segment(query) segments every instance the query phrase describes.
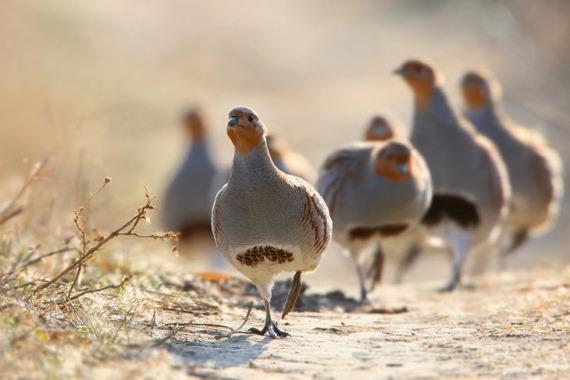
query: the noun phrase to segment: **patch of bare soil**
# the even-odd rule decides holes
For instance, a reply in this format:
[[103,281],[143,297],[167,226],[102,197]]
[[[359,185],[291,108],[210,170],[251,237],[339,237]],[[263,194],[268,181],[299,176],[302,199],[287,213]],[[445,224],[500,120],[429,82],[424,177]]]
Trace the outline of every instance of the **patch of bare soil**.
[[[243,319],[247,304],[256,297],[247,284],[235,279],[216,283],[222,298],[226,297],[218,313],[197,318],[163,310],[155,315],[156,328],[150,333],[155,339],[168,338],[151,352],[159,360],[143,363],[141,368],[133,368],[130,362],[102,363],[92,374],[111,372],[117,375],[140,373],[155,366],[170,377],[192,375],[211,378],[258,378],[264,376],[279,378],[316,378],[331,379],[355,376],[362,378],[423,378],[436,377],[519,378],[524,377],[551,378],[566,378],[570,370],[570,270],[560,271],[543,271],[492,276],[476,283],[476,289],[458,291],[452,294],[436,294],[431,286],[383,287],[373,305],[389,305],[393,299],[406,304],[407,312],[394,314],[376,314],[356,307],[348,314],[344,308],[351,309],[356,301],[346,297],[340,292],[303,294],[300,305],[304,311],[292,313],[280,326],[292,333],[292,338],[274,340],[270,338],[246,334],[222,335],[228,331],[213,324],[238,326]],[[166,325],[192,321],[213,325],[187,326],[172,334]],[[262,324],[263,312],[254,310],[245,328]],[[287,288],[284,284],[277,284],[277,298],[282,297],[280,287]]]
[[[305,287],[298,306],[279,326],[291,333],[293,337],[277,340],[245,333],[249,327],[262,325],[264,314],[255,289],[242,280],[213,273],[186,276],[135,274],[122,290],[113,289],[89,294],[66,303],[52,303],[18,299],[17,295],[0,297],[0,324],[4,334],[0,339],[0,372],[3,378],[161,378],[259,378],[264,377],[304,379],[343,379],[353,375],[363,378],[566,378],[570,370],[570,268],[491,275],[474,283],[473,288],[449,294],[434,293],[434,284],[422,283],[397,287],[384,285],[376,293],[370,305],[362,305],[339,290],[328,292]],[[284,301],[288,282],[276,283],[274,303],[277,309]],[[241,325],[252,301],[254,306],[248,321],[238,333],[233,330]]]

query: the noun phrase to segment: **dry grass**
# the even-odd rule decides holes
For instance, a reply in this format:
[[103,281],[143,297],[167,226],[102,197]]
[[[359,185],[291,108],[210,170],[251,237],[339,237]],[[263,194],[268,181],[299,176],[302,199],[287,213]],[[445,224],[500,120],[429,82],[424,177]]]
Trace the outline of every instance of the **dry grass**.
[[[135,273],[127,268],[116,268],[112,262],[113,252],[123,241],[131,238],[160,240],[170,242],[172,251],[177,251],[177,234],[168,232],[146,234],[139,232],[141,222],[149,221],[149,213],[154,210],[153,197],[146,193],[144,202],[130,218],[109,233],[104,233],[96,229],[86,230],[84,216],[91,200],[112,181],[107,177],[100,188],[74,213],[73,223],[76,229],[76,236],[65,239],[58,248],[46,251],[22,241],[10,229],[1,235],[0,250],[0,329],[3,333],[0,339],[0,374],[26,374],[31,377],[59,377],[73,374],[73,368],[86,362],[101,360],[114,353],[124,352],[126,348],[152,346],[158,344],[147,337],[145,323],[152,320],[149,311],[167,307],[171,311],[190,312],[196,316],[217,308],[198,299],[179,302],[175,292],[163,293],[159,291],[163,281],[154,273]],[[17,202],[36,177],[44,164],[34,166],[19,192],[2,212],[5,222],[25,211]],[[130,280],[131,290],[126,289]]]

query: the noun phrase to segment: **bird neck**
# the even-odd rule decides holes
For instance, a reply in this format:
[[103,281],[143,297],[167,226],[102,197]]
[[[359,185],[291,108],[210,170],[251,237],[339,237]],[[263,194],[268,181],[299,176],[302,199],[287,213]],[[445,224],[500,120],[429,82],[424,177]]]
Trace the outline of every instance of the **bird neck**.
[[277,170],[270,156],[265,138],[262,138],[258,145],[256,146],[245,155],[240,154],[236,149],[233,160],[232,173],[230,180],[239,181],[242,179],[251,177],[253,173],[264,173],[277,174]]
[[433,83],[425,82],[415,82],[411,85],[414,91],[415,105],[418,108],[423,110],[427,109],[435,89]]
[[420,108],[416,106],[416,113],[418,114],[425,113],[429,114],[436,119],[441,123],[445,125],[451,125],[453,126],[458,124],[458,117],[456,113],[451,106],[444,91],[438,86],[433,88],[433,92],[425,109]]
[[470,121],[474,124],[481,133],[494,135],[498,133],[503,133],[508,127],[501,121],[505,119],[505,117],[499,109],[493,104],[490,103],[485,106],[471,109],[466,112],[466,115]]
[[208,149],[208,145],[207,144],[206,139],[202,138],[201,139],[193,140],[188,151],[188,156],[193,157],[203,156],[204,157],[209,157]]

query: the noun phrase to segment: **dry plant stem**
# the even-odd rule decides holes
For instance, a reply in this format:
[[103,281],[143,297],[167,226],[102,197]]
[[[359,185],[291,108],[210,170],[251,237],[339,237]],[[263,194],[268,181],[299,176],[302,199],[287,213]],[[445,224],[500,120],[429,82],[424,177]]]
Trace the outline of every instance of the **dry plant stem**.
[[181,326],[176,329],[175,329],[165,337],[154,342],[149,346],[153,348],[158,347],[162,345],[172,338],[184,328],[186,326]]
[[[76,211],[73,220],[77,230],[79,233],[82,245],[82,250],[80,253],[80,258],[86,255],[87,249],[88,241],[84,226],[84,222],[82,222],[80,218],[93,198],[102,191],[105,187],[111,181],[105,179],[103,183],[99,189],[89,196],[89,197]],[[72,292],[76,285],[79,279],[83,265],[79,265],[78,267],[72,283],[68,291],[67,295],[67,299],[70,300]]]
[[16,261],[12,263],[9,270],[4,274],[0,277],[0,282],[5,282],[16,270],[20,264],[21,263],[27,261],[33,254],[33,250],[32,253],[28,254],[25,258],[18,257]]
[[67,295],[67,300],[69,300],[71,299],[71,295],[73,291],[73,290],[77,283],[79,279],[79,277],[81,273],[82,265],[78,265],[80,266],[78,267],[71,285],[68,290]]
[[226,334],[223,336],[221,337],[229,337],[234,334],[237,333],[241,332],[240,330],[244,327],[248,320],[251,313],[251,311],[253,307],[253,301],[251,301],[249,307],[243,322],[242,323],[237,329],[233,329],[230,333]]
[[65,302],[75,300],[87,294],[89,294],[99,292],[110,289],[117,289],[122,287],[126,282],[130,280],[130,276],[126,276],[121,282],[121,283],[114,285],[110,285],[95,289],[91,289],[83,291],[74,295],[73,297],[69,297]]
[[[16,208],[9,212],[2,212],[2,215],[0,215],[0,225],[4,224],[5,223],[11,219],[19,215],[25,210],[21,206]],[[10,210],[5,209],[8,211]]]
[[175,323],[171,324],[167,324],[164,326],[175,325],[180,327],[174,331],[164,338],[153,344],[153,346],[160,345],[173,337],[185,327],[191,326],[198,327],[204,327],[221,328],[226,329],[231,331],[227,333],[219,335],[219,338],[226,338],[230,337],[234,334],[238,333],[249,334],[249,332],[240,331],[245,325],[249,319],[250,314],[253,307],[253,302],[251,302],[248,307],[248,310],[244,319],[240,326],[236,328],[231,327],[219,324],[201,323],[188,322],[181,324]]
[[27,177],[25,181],[19,190],[16,194],[4,209],[0,210],[0,225],[6,222],[23,211],[23,207],[15,208],[16,204],[19,200],[24,194],[31,184],[37,177],[41,170],[45,166],[46,160],[35,163]]
[[24,260],[25,262],[18,267],[14,268],[5,274],[1,278],[0,276],[0,281],[5,281],[10,277],[16,274],[20,273],[29,267],[41,261],[46,258],[59,254],[66,253],[75,249],[70,247],[65,247],[60,249],[43,254],[36,257],[30,260],[28,259]]
[[35,291],[35,294],[43,290],[52,285],[60,279],[71,271],[75,269],[89,260],[95,252],[99,250],[106,244],[134,222],[138,218],[138,214],[120,227],[112,232],[105,238],[96,245],[87,251],[85,255],[82,255],[79,259],[75,261],[71,264],[65,269],[48,282],[38,287]]
[[123,233],[119,233],[118,236],[130,236],[140,238],[155,239],[161,239],[165,238],[165,235],[160,233],[148,235],[144,235],[137,233],[131,232],[133,233],[125,232]]
[[[113,231],[104,238],[99,241],[96,245],[89,249],[78,259],[71,264],[51,280],[37,287],[33,293],[36,294],[51,286],[70,272],[76,269],[87,262],[98,251],[111,240],[121,235],[133,235],[128,233],[128,232],[132,226],[137,224],[146,217],[146,213],[150,210],[154,209],[154,207],[151,203],[153,199],[147,194],[146,196],[147,200],[146,204],[142,207],[138,209],[138,213],[118,228]],[[168,234],[163,238],[172,239]]]

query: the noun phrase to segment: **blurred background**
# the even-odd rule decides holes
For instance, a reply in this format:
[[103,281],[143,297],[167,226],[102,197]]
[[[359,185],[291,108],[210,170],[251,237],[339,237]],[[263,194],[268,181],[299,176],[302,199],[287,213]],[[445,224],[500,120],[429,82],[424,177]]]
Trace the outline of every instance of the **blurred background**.
[[[409,89],[390,72],[407,58],[422,57],[436,64],[444,74],[449,95],[459,108],[458,80],[466,69],[483,68],[492,71],[503,85],[504,106],[515,121],[544,133],[565,160],[570,156],[570,70],[570,1],[499,1],[270,1],[108,0],[88,1],[63,0],[2,0],[0,4],[0,200],[6,199],[17,189],[31,162],[48,157],[52,175],[34,189],[33,211],[26,223],[43,232],[70,229],[74,208],[109,175],[114,184],[96,199],[90,215],[93,224],[106,229],[125,219],[142,201],[145,185],[152,194],[161,194],[188,146],[179,123],[181,111],[188,105],[199,105],[205,113],[211,146],[219,163],[229,165],[234,150],[225,133],[228,109],[236,105],[247,105],[256,109],[271,131],[282,135],[317,167],[331,150],[361,137],[365,123],[376,112],[387,114],[407,128],[411,119],[412,99]],[[570,220],[566,199],[556,229],[529,244],[509,262],[511,266],[550,265],[569,261],[567,233]],[[323,277],[351,267],[333,246],[322,268]],[[441,277],[441,273],[418,270],[416,275]],[[152,248],[152,254],[169,257],[166,249]]]

